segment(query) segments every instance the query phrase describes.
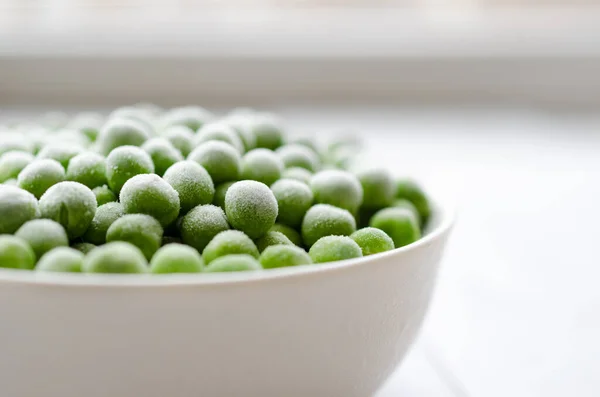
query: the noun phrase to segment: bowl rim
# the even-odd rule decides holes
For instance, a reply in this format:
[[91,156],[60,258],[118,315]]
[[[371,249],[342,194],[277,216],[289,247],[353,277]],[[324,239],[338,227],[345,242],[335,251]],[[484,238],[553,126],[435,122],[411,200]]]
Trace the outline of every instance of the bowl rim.
[[449,231],[454,223],[456,215],[455,206],[449,200],[439,201],[430,199],[434,212],[439,219],[436,226],[415,242],[405,246],[388,251],[368,256],[320,264],[313,264],[245,272],[204,273],[178,274],[100,274],[37,272],[32,270],[0,268],[0,285],[6,284],[51,285],[58,286],[116,288],[123,287],[158,287],[181,286],[209,286],[233,284],[247,284],[274,280],[289,279],[333,273],[360,266],[367,266],[371,263],[414,251],[439,239]]

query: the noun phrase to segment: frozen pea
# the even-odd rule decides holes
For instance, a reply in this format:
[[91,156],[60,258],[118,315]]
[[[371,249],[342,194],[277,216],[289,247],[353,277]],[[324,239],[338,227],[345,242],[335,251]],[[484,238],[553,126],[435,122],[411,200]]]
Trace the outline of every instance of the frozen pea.
[[0,234],[12,234],[26,222],[39,216],[38,202],[32,194],[16,186],[4,185],[0,185]]
[[17,178],[20,172],[29,164],[34,161],[34,156],[29,153],[18,151],[9,151],[0,156],[0,183],[4,182],[10,179]]
[[280,232],[276,231],[268,231],[265,235],[257,239],[255,242],[259,252],[263,252],[267,247],[277,245],[294,245],[294,243],[284,234]]
[[19,151],[23,152],[32,153],[33,152],[33,148],[28,140],[24,140],[21,136],[17,135],[5,135],[0,137],[0,155],[4,154],[11,151]]
[[99,152],[106,156],[117,148],[124,146],[141,146],[150,136],[147,126],[134,119],[122,118],[117,118],[108,121],[100,130],[97,139],[97,147]]
[[67,124],[67,128],[73,129],[77,130],[81,132],[92,142],[96,140],[99,131],[104,121],[102,116],[100,114],[85,112],[77,115]]
[[312,263],[312,260],[308,253],[301,248],[293,245],[273,245],[266,248],[262,253],[259,260],[264,269],[268,269],[304,265]]
[[420,226],[423,226],[421,216],[416,206],[410,201],[406,199],[395,199],[391,206],[394,207],[404,208],[409,210],[414,214],[417,219]]
[[277,155],[281,158],[286,168],[295,167],[301,167],[313,172],[317,171],[320,167],[320,159],[316,153],[305,145],[293,144],[289,144],[281,147],[276,150]]
[[286,169],[282,173],[281,178],[288,179],[292,179],[309,184],[311,179],[313,175],[311,172],[304,168],[298,167],[291,167]]
[[207,266],[204,271],[208,273],[227,272],[252,271],[261,270],[262,268],[261,264],[253,256],[245,254],[233,254],[220,257],[216,259]]
[[391,250],[394,249],[394,242],[385,232],[379,229],[371,227],[367,227],[358,230],[351,235],[350,236],[360,247],[364,256],[370,255]]
[[193,247],[201,253],[209,242],[219,233],[230,228],[224,212],[221,208],[213,205],[202,205],[194,208],[183,217],[181,228],[181,236],[184,243]]
[[77,155],[71,159],[68,165],[66,173],[66,179],[72,181],[81,183],[92,189],[96,187],[104,185],[107,183],[106,172],[106,162],[104,156],[90,152],[84,152]]
[[214,123],[209,123],[200,128],[194,138],[194,147],[209,141],[222,141],[227,143],[234,147],[242,154],[245,150],[244,145],[233,127],[232,127],[226,123],[220,122],[212,122]]
[[284,168],[281,159],[272,151],[267,149],[259,148],[258,149],[254,149],[245,154],[241,162],[241,179],[246,180],[253,180],[261,182],[267,185],[271,185],[280,178]]
[[224,122],[232,127],[238,135],[242,142],[244,146],[246,152],[251,150],[256,147],[256,137],[251,127],[248,116],[238,115],[233,115],[227,117]]
[[178,217],[180,209],[180,202],[178,193],[172,186],[156,174],[141,174],[133,177],[124,184],[119,197],[124,209],[125,213],[130,214],[138,213],[150,215],[159,221],[163,227],[170,225]]
[[243,232],[236,230],[227,230],[219,233],[213,238],[203,250],[202,255],[204,262],[208,264],[218,257],[233,254],[247,254],[257,258],[259,257],[259,252],[253,241]]
[[230,182],[226,182],[222,183],[215,188],[215,192],[213,200],[213,204],[218,206],[224,209],[225,207],[225,197],[226,193],[230,186],[234,184],[237,181],[228,181]]
[[30,270],[34,268],[36,260],[35,254],[33,250],[26,241],[18,237],[10,235],[0,235],[0,267],[7,268],[21,269]]
[[34,219],[25,223],[16,231],[15,236],[19,237],[28,242],[28,243],[33,250],[38,260],[47,252],[57,247],[63,246],[68,247],[69,243],[69,240],[63,227],[58,223],[49,219]]
[[75,249],[68,247],[62,247],[62,246],[53,249],[42,256],[38,262],[35,269],[36,271],[51,272],[65,272],[80,273],[85,255],[81,252]]
[[155,253],[150,262],[150,269],[151,273],[159,274],[172,273],[196,273],[201,272],[204,266],[203,260],[198,251],[191,247],[181,244],[169,244],[162,247]]
[[87,254],[97,246],[95,245],[90,243],[82,242],[81,243],[77,243],[72,245],[71,247],[76,250],[82,252],[83,254]]
[[271,189],[277,201],[279,210],[277,220],[277,222],[285,224],[294,227],[300,226],[303,218],[308,209],[312,206],[314,198],[312,191],[306,184],[296,180],[288,179],[282,179],[272,184]]
[[397,181],[396,186],[395,197],[398,199],[405,199],[410,201],[416,208],[420,217],[420,221],[423,226],[426,225],[431,213],[431,209],[429,201],[426,194],[418,184],[411,180],[404,179]]
[[84,259],[82,267],[82,271],[86,273],[147,273],[148,269],[147,262],[142,252],[139,248],[129,243],[120,241],[115,241],[96,248],[89,252]]
[[143,174],[149,174],[154,172],[154,165],[151,158],[146,152],[139,148],[134,146],[121,146],[111,151],[106,160],[106,173],[108,184],[112,191],[118,194],[125,183],[131,178],[136,175]]
[[194,147],[193,141],[194,137],[194,132],[186,126],[182,125],[177,125],[166,128],[161,135],[168,140],[182,155],[185,159],[193,149]]
[[394,181],[391,175],[387,170],[381,169],[368,169],[357,172],[357,176],[363,189],[363,198],[362,207],[369,208],[379,209],[391,205],[394,199]]
[[221,141],[208,141],[195,148],[188,156],[188,160],[194,161],[203,166],[209,173],[214,183],[219,183],[227,181],[236,180],[239,178],[241,163],[241,157],[239,151],[229,144]]
[[44,194],[40,199],[39,206],[41,217],[54,220],[62,225],[67,233],[69,239],[73,239],[82,236],[92,222],[97,206],[96,200],[95,196],[89,188],[84,185],[77,182],[65,181],[52,186]]
[[227,191],[225,198],[225,211],[230,224],[236,229],[243,231],[251,238],[258,238],[265,234],[274,224],[278,214],[277,200],[268,186],[260,182],[247,180],[234,183]]
[[316,204],[307,211],[302,222],[301,230],[304,243],[307,247],[312,246],[316,241],[325,236],[335,235],[340,236],[350,236],[356,229],[356,223],[354,218],[351,213],[346,210],[327,204]]
[[89,227],[83,236],[83,239],[88,242],[98,245],[106,243],[106,235],[109,228],[115,221],[124,215],[124,210],[121,203],[113,202],[109,202],[98,207],[96,211],[93,219]]
[[144,150],[150,155],[154,164],[155,173],[161,176],[164,174],[167,169],[177,162],[183,160],[183,156],[167,139],[158,137],[159,138],[153,138],[145,142],[141,147]]
[[182,125],[187,127],[194,131],[196,131],[209,121],[214,117],[210,111],[198,106],[186,106],[184,107],[174,108],[166,112],[162,117],[161,124],[164,128],[177,125]]
[[108,186],[105,185],[101,186],[95,187],[92,191],[96,197],[96,199],[98,206],[111,202],[117,201],[117,198],[114,192],[108,187]]
[[160,248],[163,235],[163,230],[159,222],[151,216],[142,214],[126,214],[115,220],[108,228],[106,235],[106,241],[110,243],[116,241],[125,241],[134,245],[142,251],[146,259],[150,260],[155,252]]
[[278,120],[276,120],[272,115],[258,114],[250,117],[248,123],[249,127],[256,138],[256,147],[261,148],[265,148],[275,150],[283,144],[283,135],[282,128]]
[[352,174],[348,172],[340,170],[324,170],[316,174],[311,178],[310,185],[314,195],[315,203],[329,204],[353,212],[357,211],[363,201],[363,190],[359,180]]
[[269,231],[280,232],[286,236],[292,243],[302,248],[303,244],[302,238],[299,232],[295,229],[283,224],[277,223],[271,227]]
[[346,236],[334,236],[333,235],[323,237],[316,241],[309,251],[309,255],[314,263],[326,263],[355,258],[363,256],[361,248],[354,240]]
[[181,207],[181,212],[186,213],[190,210],[198,205],[211,203],[215,194],[215,190],[213,182],[209,174],[204,167],[193,161],[181,161],[176,163],[166,170],[163,179],[178,193]]
[[38,199],[45,193],[47,189],[56,184],[65,180],[66,176],[65,170],[60,163],[52,159],[37,159],[25,167],[19,174],[17,178],[17,182],[18,186],[34,195]]
[[40,159],[52,159],[58,161],[62,166],[66,170],[71,159],[85,150],[81,145],[70,143],[64,143],[51,143],[44,146],[39,152],[37,156]]
[[396,207],[388,207],[377,212],[370,220],[370,226],[380,229],[393,239],[395,248],[401,247],[417,241],[421,236],[417,219],[413,213],[408,209]]

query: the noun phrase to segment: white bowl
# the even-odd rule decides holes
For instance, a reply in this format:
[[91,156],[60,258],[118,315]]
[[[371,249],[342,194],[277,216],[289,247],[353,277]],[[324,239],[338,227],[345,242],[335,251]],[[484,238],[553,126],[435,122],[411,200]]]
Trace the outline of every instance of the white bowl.
[[360,397],[372,395],[401,361],[417,335],[430,301],[438,267],[452,222],[452,212],[438,204],[431,220],[430,232],[414,244],[388,252],[360,259],[251,273],[239,273],[165,276],[48,274],[10,270],[0,270],[0,395],[8,397],[233,397],[239,396],[280,397]]

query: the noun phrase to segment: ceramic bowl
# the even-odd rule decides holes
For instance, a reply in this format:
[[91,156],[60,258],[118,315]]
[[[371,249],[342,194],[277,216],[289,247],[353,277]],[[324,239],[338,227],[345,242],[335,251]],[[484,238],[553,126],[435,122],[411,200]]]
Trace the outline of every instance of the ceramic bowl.
[[332,263],[247,273],[154,276],[150,275],[107,275],[45,274],[4,269],[0,271],[0,386],[2,397],[234,397],[238,396],[277,397],[365,397],[373,394],[399,364],[416,337],[427,310],[435,283],[437,270],[452,223],[452,211],[438,202],[425,237],[411,245],[369,257]]

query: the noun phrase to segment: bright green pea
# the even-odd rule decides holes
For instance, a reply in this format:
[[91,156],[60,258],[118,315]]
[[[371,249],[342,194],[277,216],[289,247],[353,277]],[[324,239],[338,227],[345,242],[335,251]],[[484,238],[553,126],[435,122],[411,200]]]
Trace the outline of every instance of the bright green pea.
[[256,137],[251,127],[249,117],[242,115],[230,115],[222,122],[224,122],[232,127],[238,135],[242,142],[244,146],[245,151],[247,152],[255,148],[256,148]]
[[248,119],[248,126],[256,138],[256,148],[265,148],[274,150],[283,145],[283,134],[281,125],[272,115],[262,114],[256,114]]
[[280,232],[274,231],[268,231],[266,234],[255,241],[257,247],[259,252],[263,252],[267,247],[277,245],[294,245],[294,243],[284,234]]
[[62,166],[66,170],[71,159],[85,150],[81,145],[70,143],[51,143],[44,146],[39,152],[37,156],[40,159],[52,159],[58,161]]
[[314,197],[312,190],[305,184],[299,181],[290,179],[280,179],[270,187],[277,201],[279,210],[277,220],[277,222],[288,225],[292,227],[299,227],[304,216],[313,203]]
[[281,179],[293,179],[307,184],[308,186],[310,183],[310,181],[313,175],[311,172],[304,168],[298,167],[292,167],[286,169],[282,172]]
[[394,242],[395,248],[401,247],[417,241],[421,236],[420,230],[416,216],[408,209],[396,207],[389,207],[379,211],[370,219],[370,226],[380,229],[390,236]]
[[71,247],[76,250],[82,252],[84,255],[88,253],[95,248],[96,248],[96,245],[89,243],[84,242],[80,243],[77,243],[72,245]]
[[363,189],[359,181],[355,176],[348,172],[340,170],[324,170],[314,175],[311,179],[310,184],[314,197],[316,203],[328,204],[345,209],[353,213],[358,210],[363,201]]
[[28,243],[33,250],[38,260],[47,252],[57,247],[63,246],[68,248],[69,240],[63,226],[58,223],[49,219],[35,219],[29,221],[24,224],[16,231],[15,236],[21,238]]
[[47,189],[56,184],[65,180],[66,176],[65,171],[61,164],[52,159],[38,159],[27,165],[19,174],[17,180],[18,186],[34,195],[38,199],[45,193]]
[[423,224],[422,221],[421,216],[416,206],[410,201],[406,199],[395,199],[391,206],[394,207],[404,208],[410,210],[415,216],[419,222],[419,224],[422,228]]
[[120,193],[120,200],[126,214],[133,214],[137,213],[150,215],[159,221],[164,228],[175,221],[179,214],[180,208],[180,202],[178,193],[172,186],[156,174],[141,174],[133,177],[124,184]]
[[38,202],[32,194],[15,186],[5,185],[0,185],[0,234],[12,234],[26,222],[39,216]]
[[89,188],[84,185],[77,182],[65,181],[52,186],[44,194],[40,199],[39,206],[41,217],[51,219],[61,224],[67,232],[69,239],[73,239],[82,236],[88,228],[91,223],[95,213],[97,205],[95,196]]
[[213,204],[220,207],[224,209],[225,207],[225,199],[226,193],[230,186],[234,184],[237,181],[231,181],[227,182],[224,182],[217,186],[216,186],[213,200]]
[[129,243],[120,241],[111,242],[96,248],[89,252],[84,259],[82,267],[82,271],[86,273],[148,273],[148,269],[147,262],[141,250],[135,246]]
[[314,263],[324,263],[362,257],[362,251],[359,245],[352,239],[346,236],[326,236],[321,238],[313,244],[309,251],[309,255]]
[[198,205],[207,204],[211,203],[215,194],[215,190],[213,182],[209,174],[204,167],[193,161],[186,160],[178,162],[169,168],[164,174],[163,179],[172,186],[179,196],[180,204],[182,213],[186,213],[190,210]]
[[102,127],[98,134],[97,141],[97,147],[99,152],[106,156],[115,149],[124,146],[141,146],[150,136],[150,132],[147,125],[139,120],[122,117],[117,117],[110,120]]
[[177,125],[182,125],[187,127],[194,131],[198,130],[205,124],[214,118],[213,114],[208,111],[207,110],[197,106],[186,106],[184,107],[174,108],[168,111],[164,114],[160,123],[163,127],[163,129]]
[[208,141],[198,146],[189,154],[188,159],[196,162],[205,168],[210,175],[213,182],[217,184],[228,181],[236,180],[239,178],[241,165],[241,157],[239,151],[229,144],[221,141]]
[[316,204],[307,211],[302,223],[301,230],[304,243],[307,247],[312,246],[315,242],[323,237],[332,235],[341,236],[348,236],[356,231],[356,223],[354,217],[346,210],[326,204]]
[[253,180],[261,182],[267,185],[271,185],[280,178],[284,168],[281,160],[275,153],[268,149],[258,148],[259,149],[254,149],[245,154],[241,162],[241,179],[248,180]]
[[394,181],[391,175],[388,171],[381,169],[369,169],[358,172],[357,176],[362,186],[364,195],[362,205],[365,208],[380,209],[391,205],[394,199]]
[[379,229],[371,227],[367,227],[358,230],[351,235],[350,236],[361,248],[363,255],[365,256],[387,251],[394,249],[394,242],[385,232]]
[[10,235],[0,235],[0,267],[7,268],[21,269],[30,270],[34,268],[36,260],[35,254],[33,250],[26,241],[18,237]]
[[312,263],[312,260],[308,253],[301,248],[293,245],[271,245],[264,250],[260,256],[259,260],[264,269],[268,269],[304,265]]
[[235,129],[226,123],[220,122],[213,122],[206,124],[200,128],[194,138],[194,147],[209,141],[222,141],[227,143],[237,149],[240,153],[244,153],[245,149],[244,146]]
[[35,270],[45,272],[67,272],[80,273],[85,255],[81,252],[75,249],[68,247],[57,247],[43,255],[37,264]]
[[74,129],[79,131],[86,135],[88,139],[92,142],[96,140],[99,131],[104,121],[102,116],[98,114],[94,113],[84,112],[86,113],[81,113],[76,116],[67,124],[67,128]]
[[113,202],[109,202],[98,207],[96,211],[93,219],[89,227],[83,236],[83,239],[88,242],[98,245],[106,243],[106,235],[109,228],[115,221],[124,215],[124,210],[121,203]]
[[111,151],[106,160],[106,173],[108,184],[112,191],[118,194],[125,183],[131,178],[136,175],[143,174],[150,174],[154,172],[154,165],[150,156],[140,148],[132,146],[121,146]]
[[281,147],[276,150],[277,154],[283,162],[285,168],[298,167],[304,168],[312,172],[318,171],[320,167],[320,160],[318,155],[312,150],[306,146],[297,144],[289,144]]
[[234,230],[227,230],[219,233],[213,238],[203,250],[202,255],[204,262],[208,264],[219,257],[232,254],[247,254],[257,258],[259,257],[259,252],[255,244],[247,235],[240,231]]
[[77,155],[71,159],[68,165],[66,173],[66,179],[72,181],[81,183],[92,189],[96,187],[104,185],[107,183],[106,172],[106,162],[104,156],[90,152],[84,152]]
[[173,244],[164,245],[155,253],[150,262],[150,271],[155,274],[172,273],[197,273],[202,271],[204,267],[203,260],[198,251],[193,248],[186,245],[173,243]]
[[113,191],[107,186],[103,185],[104,186],[99,186],[92,189],[92,191],[96,197],[96,199],[98,206],[111,202],[117,201],[117,197]]
[[29,164],[34,161],[34,156],[29,153],[18,151],[11,151],[3,154],[0,158],[0,184],[10,179],[17,178],[20,172]]
[[261,264],[253,256],[245,254],[233,254],[220,257],[211,262],[205,269],[204,272],[210,273],[225,272],[252,271],[261,270],[262,268]]
[[302,238],[299,232],[295,229],[283,224],[275,223],[269,231],[280,232],[286,236],[291,242],[297,246],[302,247],[303,243]]
[[422,188],[416,183],[413,181],[404,179],[397,181],[395,196],[398,199],[405,199],[410,201],[416,208],[419,214],[421,223],[424,227],[426,225],[431,213],[431,208],[428,197]]
[[271,190],[265,184],[255,181],[246,180],[234,183],[227,191],[225,199],[225,210],[229,222],[234,228],[242,231],[247,234],[250,238],[258,238],[265,234],[274,224],[278,214],[278,210],[277,201]]
[[194,208],[184,216],[181,225],[181,236],[184,243],[191,246],[201,252],[202,252],[209,242],[219,233],[230,228],[224,212],[221,208],[213,205],[201,205]]
[[194,138],[194,132],[186,126],[180,125],[176,125],[167,128],[163,131],[162,136],[168,140],[182,155],[185,159],[194,148],[193,140]]
[[184,160],[182,155],[166,138],[152,138],[144,143],[141,147],[144,150],[149,154],[153,161],[156,174],[162,176],[168,168],[179,161]]
[[140,249],[148,261],[160,247],[163,235],[163,230],[159,222],[151,216],[142,214],[126,214],[114,221],[107,230],[106,237],[106,242],[124,241],[132,244]]

